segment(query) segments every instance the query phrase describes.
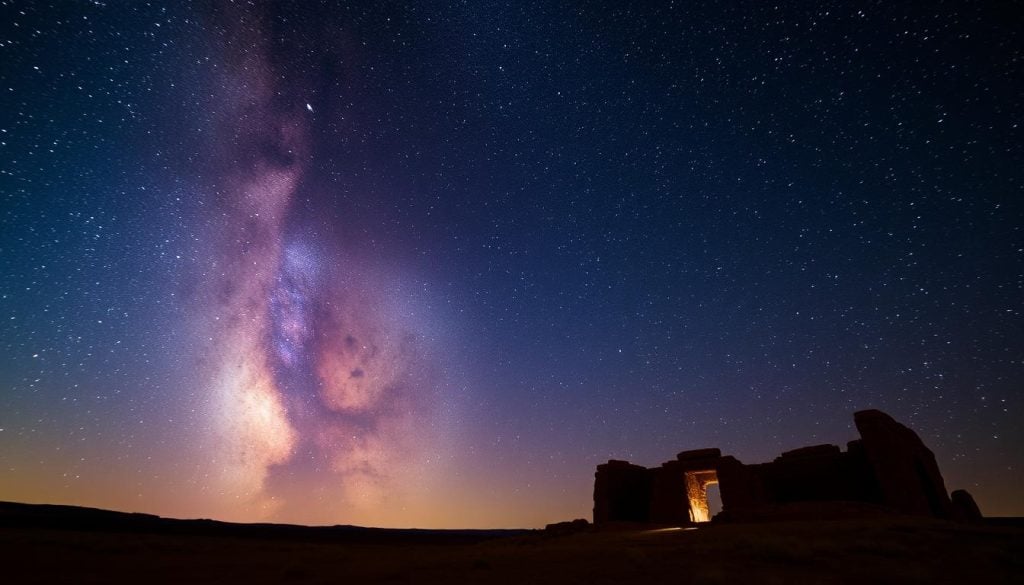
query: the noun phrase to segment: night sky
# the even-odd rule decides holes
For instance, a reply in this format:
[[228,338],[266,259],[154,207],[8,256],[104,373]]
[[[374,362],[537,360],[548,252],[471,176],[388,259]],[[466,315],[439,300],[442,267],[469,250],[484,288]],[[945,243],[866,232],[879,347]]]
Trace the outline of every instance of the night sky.
[[182,517],[425,527],[531,527],[590,514],[594,467],[612,457],[655,466],[685,449],[716,446],[750,464],[794,447],[856,439],[852,411],[878,407],[916,430],[935,452],[949,489],[967,488],[989,515],[1024,515],[1024,157],[1021,152],[1023,21],[1010,2],[314,2],[0,1],[0,499],[85,505]]

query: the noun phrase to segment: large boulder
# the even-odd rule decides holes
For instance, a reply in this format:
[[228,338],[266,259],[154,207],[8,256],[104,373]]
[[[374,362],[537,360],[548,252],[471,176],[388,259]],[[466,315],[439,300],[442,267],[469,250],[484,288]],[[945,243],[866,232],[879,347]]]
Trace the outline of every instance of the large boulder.
[[947,518],[951,517],[951,506],[942,477],[933,454],[913,431],[879,410],[866,410],[854,413],[855,424],[861,435],[864,451],[878,487],[882,503],[898,511],[914,515]]
[[952,518],[957,521],[967,523],[977,523],[982,521],[983,517],[978,506],[970,493],[963,489],[951,492],[951,508]]

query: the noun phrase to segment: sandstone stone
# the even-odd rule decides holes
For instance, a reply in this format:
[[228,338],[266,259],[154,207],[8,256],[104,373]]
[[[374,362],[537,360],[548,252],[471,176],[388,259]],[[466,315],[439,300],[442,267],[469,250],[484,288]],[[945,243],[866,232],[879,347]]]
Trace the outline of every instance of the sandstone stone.
[[799,448],[782,453],[776,460],[785,459],[796,459],[810,457],[833,456],[838,456],[841,452],[838,446],[829,444],[824,444]]
[[950,518],[950,503],[942,477],[933,454],[913,431],[879,410],[866,410],[854,413],[855,424],[861,435],[867,460],[871,467],[880,492],[882,503],[904,513],[942,518]]
[[709,458],[716,459],[722,456],[719,448],[705,448],[703,449],[689,450],[681,452],[677,455],[677,460],[682,461],[696,459],[705,459]]
[[636,522],[648,522],[651,496],[651,475],[648,469],[619,460],[611,460],[607,463],[598,466],[595,476],[594,503],[594,523],[615,521]]
[[982,518],[968,492],[956,491],[952,504],[933,454],[913,431],[876,409],[856,412],[853,418],[862,438],[848,442],[846,452],[834,445],[814,445],[785,452],[771,462],[747,465],[713,447],[684,451],[658,467],[650,469],[614,459],[597,467],[594,492],[594,523],[649,523],[665,525],[680,525],[709,520],[707,486],[718,483],[722,502],[722,519],[785,518],[786,510],[801,511],[798,517],[842,517],[857,510],[885,511],[954,519],[967,522]]
[[979,508],[970,493],[965,490],[960,489],[952,492],[950,496],[951,502],[951,513],[954,520],[966,523],[977,523],[982,521],[983,517]]

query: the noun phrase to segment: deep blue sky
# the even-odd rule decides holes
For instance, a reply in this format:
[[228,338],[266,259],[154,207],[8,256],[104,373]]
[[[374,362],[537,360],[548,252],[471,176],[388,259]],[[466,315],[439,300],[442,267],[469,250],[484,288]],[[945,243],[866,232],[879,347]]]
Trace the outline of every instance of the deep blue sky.
[[1006,5],[920,2],[730,3],[663,2],[381,3],[270,2],[247,8],[228,3],[4,2],[0,18],[0,498],[93,504],[170,514],[399,525],[531,525],[588,514],[593,466],[613,456],[654,465],[683,449],[717,445],[746,462],[767,460],[789,447],[853,439],[852,411],[879,407],[916,430],[935,451],[949,488],[969,488],[986,513],[1024,515],[1021,404],[1024,380],[1021,19]]

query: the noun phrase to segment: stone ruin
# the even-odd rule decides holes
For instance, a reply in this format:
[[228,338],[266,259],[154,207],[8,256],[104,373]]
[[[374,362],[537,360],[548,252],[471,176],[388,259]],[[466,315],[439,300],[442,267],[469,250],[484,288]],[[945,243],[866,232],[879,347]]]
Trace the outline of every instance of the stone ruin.
[[969,522],[980,520],[981,514],[969,493],[959,489],[949,496],[934,456],[914,432],[877,409],[855,412],[854,420],[861,437],[848,443],[845,453],[836,445],[816,445],[785,452],[772,462],[747,465],[715,448],[685,451],[659,467],[651,469],[614,459],[596,468],[594,493],[594,525],[618,522],[633,522],[677,526],[710,521],[707,486],[718,483],[722,506],[721,519],[745,520],[799,517],[801,509],[819,518],[892,512]]

